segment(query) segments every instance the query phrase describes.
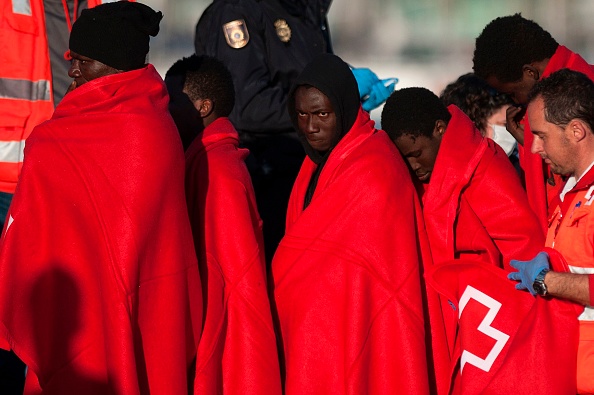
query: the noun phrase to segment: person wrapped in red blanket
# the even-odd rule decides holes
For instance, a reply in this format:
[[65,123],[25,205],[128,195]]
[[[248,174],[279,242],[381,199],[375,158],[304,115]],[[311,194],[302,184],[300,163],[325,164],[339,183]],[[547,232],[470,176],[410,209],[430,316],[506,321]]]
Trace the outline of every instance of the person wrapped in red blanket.
[[550,217],[556,206],[552,202],[561,191],[564,184],[564,175],[556,175],[537,153],[531,152],[531,148],[534,138],[529,124],[526,110],[529,92],[537,82],[549,77],[554,72],[566,68],[586,74],[590,79],[594,81],[594,66],[590,65],[583,57],[557,42],[550,34],[534,21],[525,18],[518,14],[496,18],[487,24],[476,40],[473,58],[473,68],[476,75],[484,79],[497,90],[510,96],[518,105],[509,108],[507,114],[507,128],[519,142],[520,163],[525,175],[525,185],[530,205],[540,222],[544,233],[547,232]]
[[[196,355],[202,315],[202,293],[185,200],[183,150],[174,124],[167,110],[168,98],[164,83],[153,66],[144,64],[150,35],[156,35],[162,15],[139,3],[117,2],[84,11],[73,27],[70,40],[72,89],[58,106],[51,119],[35,128],[27,142],[24,165],[0,244],[0,347],[12,349],[28,366],[26,393],[63,394],[157,394],[186,394],[194,373],[190,370]],[[123,40],[126,46],[109,45]]]
[[356,82],[347,64],[334,54],[316,57],[300,74],[290,96],[288,110],[308,155],[305,159],[292,191],[287,216],[286,233],[273,259],[274,298],[284,354],[286,394],[392,394],[396,393],[427,394],[428,385],[423,312],[420,279],[420,258],[417,248],[415,212],[415,191],[403,160],[384,132],[376,129],[368,114],[361,109]]
[[276,339],[272,323],[266,276],[261,219],[258,212],[252,183],[245,162],[248,150],[239,148],[238,134],[228,117],[234,105],[234,87],[231,75],[222,62],[212,57],[193,55],[178,61],[168,70],[165,79],[171,97],[170,110],[177,124],[192,125],[197,136],[186,151],[186,189],[187,201],[203,287],[205,315],[202,335],[199,345],[196,367],[195,394],[256,394],[281,395],[281,386]]
[[[536,217],[530,208],[518,176],[504,151],[493,141],[482,136],[473,123],[455,104],[446,107],[434,93],[424,88],[407,88],[395,91],[387,101],[382,113],[382,124],[422,184],[419,188],[422,197],[424,221],[434,264],[456,259],[474,260],[510,271],[509,261],[519,256],[531,257],[544,246],[544,236]],[[457,319],[453,311],[447,303],[442,303],[449,354],[453,355],[456,332]],[[441,380],[449,381],[457,360],[452,360],[452,367],[447,377],[440,374]],[[449,393],[442,382],[438,384],[441,393]],[[434,350],[440,348],[442,344],[434,344]]]

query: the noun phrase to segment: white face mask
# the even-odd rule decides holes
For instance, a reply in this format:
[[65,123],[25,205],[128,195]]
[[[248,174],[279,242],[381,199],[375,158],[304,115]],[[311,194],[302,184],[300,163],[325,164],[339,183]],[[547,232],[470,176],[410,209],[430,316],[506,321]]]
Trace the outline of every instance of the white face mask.
[[489,125],[493,130],[493,139],[504,151],[508,156],[512,154],[517,144],[515,139],[507,130],[505,126],[490,124]]

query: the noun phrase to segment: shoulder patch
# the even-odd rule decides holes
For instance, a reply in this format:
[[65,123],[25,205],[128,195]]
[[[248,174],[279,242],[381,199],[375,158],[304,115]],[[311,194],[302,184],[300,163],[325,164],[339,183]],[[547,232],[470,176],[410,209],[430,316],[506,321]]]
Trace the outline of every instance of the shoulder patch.
[[249,41],[249,33],[246,25],[244,19],[239,19],[227,23],[223,25],[223,29],[226,41],[229,46],[233,48],[238,49],[243,48]]

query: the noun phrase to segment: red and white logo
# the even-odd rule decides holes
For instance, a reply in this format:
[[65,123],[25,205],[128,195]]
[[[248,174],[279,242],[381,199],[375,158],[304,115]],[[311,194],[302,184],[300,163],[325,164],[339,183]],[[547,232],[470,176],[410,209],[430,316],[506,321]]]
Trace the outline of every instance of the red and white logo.
[[459,303],[459,318],[460,318],[469,301],[474,300],[488,308],[487,312],[483,319],[477,327],[478,331],[495,340],[495,343],[484,359],[467,350],[463,350],[461,357],[461,365],[460,370],[462,374],[466,362],[488,373],[494,362],[505,346],[510,336],[498,330],[491,326],[502,305],[501,303],[489,296],[473,287],[468,285],[461,297]]

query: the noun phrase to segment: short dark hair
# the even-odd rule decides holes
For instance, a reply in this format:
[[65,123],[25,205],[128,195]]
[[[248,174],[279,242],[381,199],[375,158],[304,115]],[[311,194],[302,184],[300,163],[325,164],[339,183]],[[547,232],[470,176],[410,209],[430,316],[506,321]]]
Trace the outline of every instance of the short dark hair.
[[230,72],[222,62],[215,58],[208,56],[200,56],[195,54],[188,57],[182,58],[172,65],[166,74],[166,78],[169,76],[180,75],[184,75],[184,90],[192,101],[203,99],[209,99],[213,101],[215,114],[220,117],[224,117],[229,116],[233,108],[235,101],[235,94],[233,81]]
[[448,123],[451,118],[451,115],[446,107],[438,97],[428,89],[419,87],[407,88],[394,91],[387,100],[384,106],[381,117],[381,123],[382,129],[386,131],[393,141],[405,134],[411,135],[416,137],[423,136],[431,138],[434,132],[436,121],[441,120]]
[[553,73],[549,77],[537,82],[531,90],[529,96],[529,103],[540,97],[543,99],[545,120],[559,126],[564,127],[574,119],[579,119],[586,123],[594,133],[594,82],[583,73],[567,69],[562,69]]
[[496,18],[487,25],[476,39],[473,60],[473,69],[475,74],[481,78],[486,79],[492,76],[505,83],[519,81],[522,77],[522,66],[551,57],[557,49],[559,44],[554,40],[552,36],[534,21],[523,18],[519,12],[514,15]]
[[473,122],[480,131],[486,130],[488,118],[505,105],[513,103],[511,98],[505,94],[499,92],[493,88],[485,81],[472,73],[468,73],[461,76],[455,81],[447,85],[440,95],[440,98],[446,106],[453,104],[462,110]]

